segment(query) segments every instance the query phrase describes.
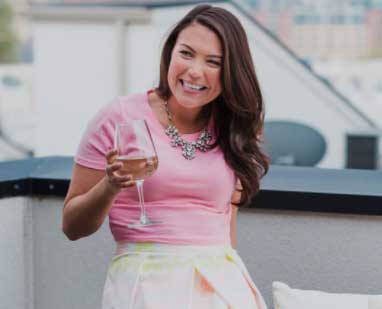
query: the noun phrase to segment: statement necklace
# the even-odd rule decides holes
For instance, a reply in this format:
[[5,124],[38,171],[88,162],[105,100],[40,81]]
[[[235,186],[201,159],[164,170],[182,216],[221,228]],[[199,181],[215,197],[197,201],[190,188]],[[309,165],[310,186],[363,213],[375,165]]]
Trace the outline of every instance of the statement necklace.
[[169,126],[166,128],[165,132],[171,139],[171,146],[176,147],[181,146],[183,156],[188,160],[192,160],[195,156],[196,149],[201,150],[199,151],[205,152],[211,148],[209,144],[213,136],[208,132],[207,128],[204,128],[202,132],[196,141],[190,142],[186,141],[180,137],[178,130],[172,121],[172,117],[169,111],[168,104],[165,100],[165,107],[169,122]]

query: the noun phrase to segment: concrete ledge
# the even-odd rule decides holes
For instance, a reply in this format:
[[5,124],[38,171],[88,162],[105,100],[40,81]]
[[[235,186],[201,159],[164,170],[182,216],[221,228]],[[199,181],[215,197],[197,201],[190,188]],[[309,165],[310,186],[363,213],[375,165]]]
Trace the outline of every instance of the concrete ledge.
[[[251,208],[292,210],[322,212],[355,214],[372,215],[382,215],[382,172],[373,170],[340,170],[299,167],[271,166],[269,172],[261,183],[261,190],[249,207]],[[73,166],[73,157],[45,157],[22,160],[0,162],[0,198],[12,196],[50,196],[65,197],[68,188]]]

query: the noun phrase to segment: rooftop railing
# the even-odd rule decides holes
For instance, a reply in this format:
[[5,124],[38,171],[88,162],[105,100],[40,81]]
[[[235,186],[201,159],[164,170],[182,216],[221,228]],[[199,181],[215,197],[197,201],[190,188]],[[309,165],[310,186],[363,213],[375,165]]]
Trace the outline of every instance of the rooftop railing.
[[[382,215],[382,170],[321,169],[308,167],[282,166],[271,166],[269,172],[261,182],[261,190],[248,208],[295,210],[342,213],[373,215]],[[73,166],[73,159],[69,157],[46,157],[4,162],[0,162],[0,198],[15,196],[51,196],[64,197],[67,191]]]

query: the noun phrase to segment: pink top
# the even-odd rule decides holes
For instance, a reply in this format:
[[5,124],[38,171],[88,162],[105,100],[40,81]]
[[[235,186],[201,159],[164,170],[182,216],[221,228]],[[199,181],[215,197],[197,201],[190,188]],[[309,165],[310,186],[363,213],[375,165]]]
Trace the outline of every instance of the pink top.
[[[109,220],[111,231],[116,241],[144,242],[203,245],[220,244],[230,244],[230,220],[231,212],[230,201],[234,190],[236,178],[233,172],[226,163],[219,147],[203,153],[198,151],[194,160],[187,160],[183,157],[180,147],[175,148],[171,146],[169,137],[165,134],[165,130],[150,107],[147,92],[126,97],[119,97],[99,111],[97,115],[90,121],[78,149],[75,159],[76,164],[99,170],[104,170],[106,166],[105,154],[108,150],[113,148],[114,130],[117,123],[124,122],[134,119],[146,119],[156,147],[159,162],[157,171],[145,180],[144,185],[145,204],[147,213],[151,219],[163,221],[163,224],[131,229],[126,225],[139,220],[140,210],[138,194],[134,186],[121,191],[113,203],[109,213]],[[200,133],[181,135],[185,140],[194,141]]]

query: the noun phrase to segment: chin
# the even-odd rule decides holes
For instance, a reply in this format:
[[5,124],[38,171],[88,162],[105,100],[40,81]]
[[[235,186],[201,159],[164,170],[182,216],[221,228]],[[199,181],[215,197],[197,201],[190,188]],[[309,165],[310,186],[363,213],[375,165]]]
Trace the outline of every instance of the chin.
[[180,106],[191,109],[200,108],[204,106],[209,103],[203,101],[203,102],[198,101],[198,102],[187,100],[178,100]]

